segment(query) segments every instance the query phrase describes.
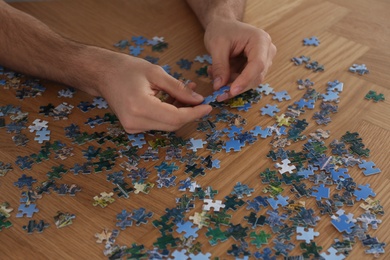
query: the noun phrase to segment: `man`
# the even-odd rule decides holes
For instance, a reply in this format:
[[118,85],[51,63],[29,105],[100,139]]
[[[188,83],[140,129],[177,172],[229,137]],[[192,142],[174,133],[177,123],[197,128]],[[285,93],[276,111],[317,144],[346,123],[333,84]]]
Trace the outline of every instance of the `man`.
[[[193,91],[195,84],[191,83],[187,86],[165,73],[161,67],[150,63],[142,59],[100,48],[76,43],[57,34],[41,22],[29,15],[15,9],[0,0],[0,65],[34,76],[60,82],[80,89],[92,95],[104,97],[121,122],[128,134],[151,130],[175,131],[185,124],[210,113],[211,109],[210,105],[198,105],[204,100],[202,96]],[[220,96],[218,101],[226,100],[262,83],[276,53],[276,47],[272,44],[270,36],[262,30],[241,22],[246,0],[186,0],[195,13],[205,30],[204,43],[213,60],[213,64],[210,70],[215,90],[226,84],[232,85],[230,92]],[[171,104],[162,102],[155,96],[161,89],[177,100],[190,106],[179,108]]]

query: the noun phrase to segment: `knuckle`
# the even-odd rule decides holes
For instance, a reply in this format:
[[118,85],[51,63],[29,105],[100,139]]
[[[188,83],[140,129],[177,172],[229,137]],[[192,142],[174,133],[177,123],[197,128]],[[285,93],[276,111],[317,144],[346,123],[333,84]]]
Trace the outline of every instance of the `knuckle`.
[[187,89],[183,83],[177,80],[176,79],[174,89],[177,91],[183,92],[181,91],[186,91]]
[[263,57],[259,57],[259,59],[257,63],[257,64],[261,73],[262,72],[265,70],[266,66],[265,61],[261,58]]
[[136,118],[140,116],[142,116],[144,109],[140,108],[143,106],[132,105],[134,106],[130,106],[127,110],[130,115],[134,118]]
[[256,83],[257,85],[263,82],[265,78],[265,77],[264,73],[261,73],[258,78]]
[[122,120],[122,125],[124,129],[126,132],[127,133],[134,133],[135,129],[135,126],[133,122],[131,121],[133,120],[126,119],[124,120]]
[[227,65],[220,63],[222,62],[214,62],[212,68],[212,73],[214,77],[218,76],[222,77],[226,76],[223,74],[225,73],[224,66],[225,66]]
[[273,55],[276,55],[277,51],[277,47],[273,44],[272,43],[271,48],[273,52]]
[[150,70],[152,74],[159,74],[163,72],[164,71],[163,68],[157,65],[151,64]]

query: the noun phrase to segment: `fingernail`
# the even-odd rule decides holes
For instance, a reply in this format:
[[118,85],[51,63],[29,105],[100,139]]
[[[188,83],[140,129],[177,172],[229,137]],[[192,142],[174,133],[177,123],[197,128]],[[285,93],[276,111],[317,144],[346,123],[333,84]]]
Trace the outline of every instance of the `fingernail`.
[[229,98],[229,94],[227,93],[225,93],[217,97],[217,101],[220,102],[227,100]]
[[243,91],[244,88],[242,86],[238,86],[236,87],[230,91],[233,93],[231,94],[235,96],[239,94]]
[[205,98],[201,95],[195,92],[192,92],[192,96],[194,97],[196,101],[202,102],[204,99]]
[[221,77],[218,77],[214,79],[213,83],[213,87],[216,91],[220,86],[221,88],[221,84],[222,80]]

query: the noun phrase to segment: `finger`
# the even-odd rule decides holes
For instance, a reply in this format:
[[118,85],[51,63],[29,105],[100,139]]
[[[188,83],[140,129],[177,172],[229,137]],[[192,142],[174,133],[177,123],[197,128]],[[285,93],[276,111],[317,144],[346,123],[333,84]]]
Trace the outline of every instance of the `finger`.
[[265,76],[268,72],[273,63],[272,61],[276,54],[276,48],[272,43],[268,53],[268,61],[266,66],[262,73],[260,75],[260,82],[257,83],[261,84],[265,77]]
[[[168,74],[162,69],[157,69],[155,73],[152,73],[153,76],[150,80],[153,86],[151,86],[163,90],[175,99],[187,104],[193,104],[193,105],[201,103],[205,98],[199,94],[195,92],[189,87],[188,87],[182,82],[172,77]],[[193,82],[188,84],[194,84]]]
[[266,69],[268,61],[268,55],[270,44],[263,45],[265,44],[259,45],[257,41],[256,47],[252,47],[255,45],[252,43],[248,44],[246,48],[245,53],[248,58],[248,62],[239,77],[232,83],[231,90],[231,95],[235,96],[243,92],[248,89],[252,88],[260,84],[260,76],[262,72]]
[[207,73],[210,78],[213,79],[214,78],[213,75],[212,69],[212,65],[209,65],[207,69]]
[[134,134],[141,133],[149,130],[143,129],[129,129],[125,131],[127,132],[125,133],[130,134]]
[[[173,105],[177,107],[187,106],[189,104],[185,104],[181,102],[170,96],[169,97],[165,102]],[[187,84],[187,88],[188,87],[192,90],[194,91],[196,87],[196,83],[191,82]]]
[[216,90],[226,84],[229,78],[230,70],[229,62],[230,50],[228,45],[227,44],[223,44],[220,46],[216,46],[210,50],[210,53],[212,57],[213,63],[211,69],[211,73],[213,76],[213,88]]
[[208,105],[200,105],[193,107],[186,107],[178,108],[172,105],[155,100],[150,100],[147,105],[149,112],[145,118],[151,120],[161,130],[171,131],[176,130],[188,123],[196,120],[203,117],[211,112],[212,107]]

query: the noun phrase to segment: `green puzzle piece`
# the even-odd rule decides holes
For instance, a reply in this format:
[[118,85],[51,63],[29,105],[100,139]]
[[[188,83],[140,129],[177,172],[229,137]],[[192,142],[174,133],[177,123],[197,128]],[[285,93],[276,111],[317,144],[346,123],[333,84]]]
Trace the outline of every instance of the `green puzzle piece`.
[[8,228],[12,226],[12,223],[4,218],[5,219],[0,219],[0,231],[4,228]]
[[366,95],[365,98],[369,100],[374,100],[374,102],[384,101],[385,99],[384,95],[381,93],[382,94],[377,94],[376,91],[374,91],[370,90]]
[[227,239],[226,233],[220,230],[222,229],[218,228],[220,227],[213,229],[209,227],[208,230],[208,232],[206,232],[206,236],[208,237],[212,237],[209,241],[212,246],[216,245],[218,242],[219,239],[222,242],[226,241]]
[[169,235],[163,234],[163,236],[159,237],[155,243],[153,245],[159,248],[160,249],[166,249],[167,247],[167,245],[169,245],[173,248],[177,246],[178,238],[174,238],[170,233]]
[[251,240],[251,244],[255,245],[257,249],[258,248],[259,248],[264,244],[268,244],[268,240],[271,236],[271,234],[267,234],[265,231],[261,230],[260,233],[256,234],[256,232],[251,232],[250,234],[250,238],[253,238],[253,240]]

